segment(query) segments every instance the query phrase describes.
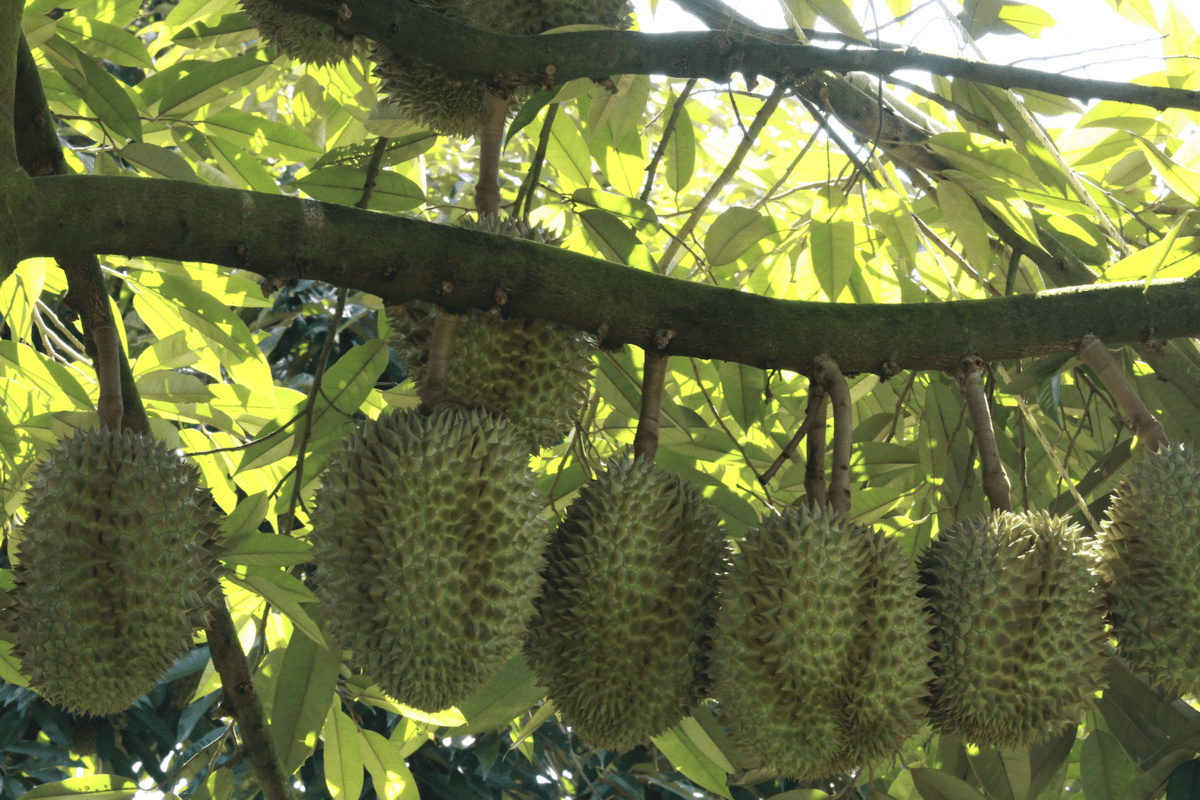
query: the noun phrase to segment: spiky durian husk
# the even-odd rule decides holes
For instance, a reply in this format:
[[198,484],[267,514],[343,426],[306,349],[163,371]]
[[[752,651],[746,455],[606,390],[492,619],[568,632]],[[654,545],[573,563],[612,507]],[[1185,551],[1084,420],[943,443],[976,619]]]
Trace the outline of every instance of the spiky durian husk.
[[[448,373],[449,392],[472,400],[486,402],[503,411],[534,449],[553,445],[568,432],[586,402],[596,346],[594,338],[579,330],[537,318],[504,318],[473,309],[460,315]],[[390,340],[410,377],[420,384],[426,377],[429,346],[436,310],[435,305],[420,300],[387,308],[394,331]],[[551,238],[545,231],[516,220],[491,219],[479,223],[467,222],[463,226],[545,243]]]
[[1104,552],[1101,567],[1110,621],[1118,642],[1118,651],[1134,671],[1144,675],[1155,685],[1180,694],[1200,694],[1200,579],[1194,565],[1200,562],[1200,461],[1193,451],[1176,445],[1159,454],[1152,453],[1136,464],[1117,490],[1100,532]]
[[192,632],[203,625],[205,615],[219,594],[216,534],[219,520],[208,498],[201,493],[197,470],[178,453],[150,437],[131,432],[81,431],[62,441],[39,469],[25,501],[26,515],[7,626],[14,650],[32,687],[52,703],[77,713],[104,715],[119,712],[153,687],[178,658],[192,646]]
[[241,0],[241,4],[254,25],[273,51],[281,52],[306,64],[327,65],[349,59],[358,51],[365,51],[365,41],[356,37],[344,38],[330,26],[302,13],[286,10],[268,0]]
[[[447,135],[468,136],[478,132],[480,111],[487,86],[482,82],[454,75],[452,71],[421,60],[400,55],[382,45],[372,47],[371,58],[377,63],[373,74],[382,80],[380,90],[391,103],[407,113],[411,118],[435,132]],[[422,5],[452,17],[465,24],[491,32],[513,35],[530,35],[564,25],[588,23],[621,28],[627,27],[630,8],[625,0],[414,0]],[[529,88],[524,87],[518,94],[528,96]]]
[[718,578],[727,550],[718,515],[700,494],[674,474],[644,461],[617,461],[580,490],[548,547],[544,586],[526,647],[540,684],[546,687],[566,723],[585,740],[606,749],[627,750],[676,725],[704,695],[707,637],[715,607]]
[[514,437],[507,421],[457,407],[442,406],[429,418],[412,409],[366,422],[332,461],[316,499],[312,536],[319,591],[330,627],[366,674],[400,702],[425,711],[436,711],[467,701],[520,648],[541,580],[545,531],[524,444]]
[[934,685],[931,718],[935,728],[977,743],[1019,748],[1059,733],[1067,725],[1077,722],[1099,684],[1104,638],[1101,599],[1094,583],[1095,553],[1077,525],[1043,512],[1024,513],[998,512],[991,517],[961,522],[940,534],[919,561],[924,591],[934,618]]
[[929,620],[916,596],[916,572],[899,547],[877,534],[836,517],[813,516],[805,509],[792,508],[768,518],[742,541],[723,584],[713,649],[713,694],[720,703],[722,723],[731,727],[737,746],[754,766],[801,779],[819,779],[897,751],[923,720],[929,673]]

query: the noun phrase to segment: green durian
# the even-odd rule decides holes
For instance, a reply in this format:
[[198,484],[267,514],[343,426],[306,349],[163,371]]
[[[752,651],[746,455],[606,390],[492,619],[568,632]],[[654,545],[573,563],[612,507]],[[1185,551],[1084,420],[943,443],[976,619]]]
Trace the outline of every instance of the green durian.
[[[538,318],[508,318],[472,309],[460,315],[449,370],[449,392],[469,399],[486,402],[503,411],[532,448],[548,447],[559,441],[571,428],[586,403],[596,347],[595,339],[582,331]],[[418,383],[424,381],[436,306],[422,301],[387,307],[393,331],[390,341],[410,377]],[[551,238],[539,228],[529,226],[518,220],[497,220],[493,218],[463,226],[545,243]]]
[[32,687],[51,702],[77,714],[104,715],[120,712],[155,686],[176,659],[191,648],[193,631],[203,626],[206,613],[219,598],[216,534],[220,520],[200,486],[197,470],[176,451],[148,436],[135,433],[91,430],[63,439],[39,468],[25,501],[26,519],[21,529],[16,580],[7,614],[8,637]]
[[712,655],[713,696],[719,701],[722,725],[730,728],[736,746],[752,767],[805,780],[824,778],[899,752],[905,740],[917,731],[925,715],[924,697],[928,694],[930,621],[917,595],[917,578],[910,560],[893,540],[840,518],[810,514],[806,508],[789,508],[766,519],[741,542],[723,582]]
[[[480,111],[486,89],[485,84],[477,80],[454,75],[451,70],[396,53],[381,44],[372,48],[371,57],[376,63],[374,74],[381,79],[380,91],[391,104],[406,112],[409,117],[436,133],[458,136],[469,136],[478,133]],[[494,33],[514,35],[531,35],[562,25],[587,23],[615,27],[626,27],[630,8],[624,0],[414,0],[422,5],[451,17],[464,24]],[[518,94],[527,96],[531,88],[525,86]]]
[[718,515],[699,493],[673,473],[644,461],[618,460],[581,489],[552,538],[548,551],[544,586],[530,630],[527,652],[540,684],[546,687],[565,723],[587,742],[611,750],[628,750],[677,724],[705,694],[707,638],[715,607],[718,576],[725,564],[726,546]]
[[1118,654],[1128,662],[1132,670],[1147,677],[1153,685],[1181,694],[1200,694],[1200,582],[1195,565],[1200,562],[1200,461],[1193,450],[1176,445],[1159,454],[1150,453],[1135,465],[1118,488],[1100,531],[1103,553],[1101,568],[1110,622],[1118,644]]
[[936,730],[961,736],[968,741],[1002,747],[1021,747],[1049,738],[1079,720],[1099,685],[1103,662],[1104,630],[1101,599],[1095,583],[1096,554],[1078,526],[1043,512],[1000,513],[958,523],[940,534],[920,559],[921,579],[934,621],[933,700],[930,716]]
[[305,64],[328,65],[349,59],[357,52],[365,52],[365,41],[356,37],[345,38],[330,26],[303,13],[286,10],[268,0],[240,0],[242,6],[252,23],[266,41],[270,50],[274,52],[281,52]]
[[441,406],[429,417],[411,409],[366,422],[331,462],[317,494],[311,529],[318,583],[327,621],[355,663],[388,694],[408,706],[432,712],[465,702],[520,649],[540,584],[546,533],[533,475],[527,469],[528,450],[505,420],[459,407]]

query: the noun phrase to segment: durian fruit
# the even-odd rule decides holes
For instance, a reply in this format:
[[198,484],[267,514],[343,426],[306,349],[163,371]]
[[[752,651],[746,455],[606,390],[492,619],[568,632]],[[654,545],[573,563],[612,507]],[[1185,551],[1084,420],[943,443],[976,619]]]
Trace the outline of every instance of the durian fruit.
[[929,619],[917,594],[917,577],[910,560],[893,540],[839,517],[813,515],[805,508],[789,508],[766,519],[741,542],[722,586],[712,657],[713,695],[720,704],[721,718],[747,762],[755,768],[804,780],[821,779],[896,753],[922,723],[929,679]]
[[444,404],[428,417],[411,409],[366,422],[333,459],[317,494],[311,529],[319,588],[329,626],[368,677],[401,703],[432,713],[469,699],[520,648],[541,580],[545,528],[532,474],[527,469],[528,451],[506,420]]
[[120,712],[153,687],[179,656],[191,649],[193,631],[203,625],[205,615],[219,595],[216,534],[220,519],[201,490],[197,470],[178,453],[147,435],[104,430],[80,431],[61,441],[39,469],[25,501],[27,517],[21,529],[20,561],[6,621],[10,642],[32,687],[54,704],[79,714],[104,715]]
[[931,719],[936,730],[959,735],[967,741],[1001,747],[1021,747],[1060,733],[1063,727],[1077,722],[1098,687],[1103,660],[1104,631],[1101,599],[1095,584],[1096,553],[1077,525],[1043,512],[1001,513],[958,523],[940,534],[919,561],[923,590],[934,618],[935,679]]
[[1176,445],[1156,454],[1150,453],[1136,464],[1118,488],[1100,533],[1104,552],[1100,570],[1106,590],[1109,620],[1118,643],[1118,652],[1136,673],[1145,675],[1152,684],[1180,694],[1200,694],[1200,578],[1195,567],[1200,561],[1200,462],[1194,450]]
[[696,490],[672,473],[643,459],[616,461],[580,490],[550,542],[544,585],[526,649],[540,684],[546,687],[564,721],[584,740],[607,750],[628,750],[677,724],[704,695],[707,637],[715,607],[718,576],[725,564],[726,546],[718,515]]
[[[591,336],[577,329],[537,318],[506,318],[472,309],[460,315],[448,376],[449,392],[472,400],[483,401],[503,411],[533,448],[549,447],[559,441],[570,429],[587,400],[596,344]],[[391,342],[408,373],[418,384],[424,381],[436,308],[431,302],[415,301],[387,308],[393,328]],[[544,243],[550,237],[538,227],[531,227],[520,221],[487,218],[481,223],[467,223],[463,226]]]
[[[413,119],[436,133],[468,137],[478,132],[480,111],[486,87],[481,81],[459,77],[441,67],[396,53],[381,44],[372,48],[371,57],[376,63],[375,76],[381,79],[380,91],[387,99]],[[494,33],[514,35],[532,35],[548,29],[565,25],[586,23],[615,27],[626,27],[629,11],[627,0],[413,0],[420,4],[451,17],[467,25]]]
[[268,0],[241,0],[241,5],[255,27],[273,52],[281,52],[305,64],[324,65],[333,64],[349,59],[358,51],[365,52],[365,41],[353,37],[347,38],[336,32],[331,26],[299,12],[289,11]]

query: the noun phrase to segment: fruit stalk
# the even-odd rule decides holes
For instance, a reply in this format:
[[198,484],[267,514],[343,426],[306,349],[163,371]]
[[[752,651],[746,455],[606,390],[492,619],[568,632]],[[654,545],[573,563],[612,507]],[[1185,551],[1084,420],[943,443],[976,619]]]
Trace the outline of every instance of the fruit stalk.
[[500,157],[509,100],[490,91],[485,93],[480,115],[479,142],[480,146],[479,167],[475,201],[478,214],[480,218],[499,215],[500,206],[500,194],[498,181]]
[[645,358],[641,405],[638,424],[634,440],[634,459],[643,459],[653,462],[659,441],[659,425],[662,395],[667,367],[668,356],[655,349],[647,348]]
[[824,509],[826,500],[825,483],[825,462],[828,395],[824,388],[817,380],[813,379],[810,383],[810,392],[807,412],[813,421],[807,437],[806,446],[806,466],[804,482],[809,508],[814,511]]
[[970,413],[975,431],[975,440],[979,453],[982,475],[982,486],[993,511],[1012,511],[1010,483],[1004,469],[1000,458],[991,415],[982,377],[983,361],[977,357],[964,358],[956,377]]
[[833,407],[834,429],[832,471],[827,499],[834,513],[843,513],[850,511],[850,464],[853,432],[852,405],[846,380],[835,362],[827,356],[818,356],[816,360],[818,371],[814,379],[824,387]]
[[1166,434],[1161,424],[1141,399],[1100,339],[1090,334],[1083,338],[1077,351],[1077,357],[1094,370],[1107,389],[1112,393],[1127,420],[1127,424],[1134,432],[1140,442],[1154,452],[1163,451],[1167,444]]
[[120,361],[122,353],[118,332],[112,324],[95,327],[91,332],[96,351],[95,364],[100,393],[97,405],[101,427],[115,431],[120,429],[124,410],[124,404],[122,395]]

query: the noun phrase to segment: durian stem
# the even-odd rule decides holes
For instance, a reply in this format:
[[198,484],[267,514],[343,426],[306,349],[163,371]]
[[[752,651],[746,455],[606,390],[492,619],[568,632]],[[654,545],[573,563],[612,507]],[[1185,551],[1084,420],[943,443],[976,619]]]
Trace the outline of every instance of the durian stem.
[[956,376],[972,419],[982,472],[982,486],[993,511],[1012,511],[1011,487],[1000,457],[991,414],[982,376],[983,361],[976,357],[964,358]]
[[481,220],[484,216],[498,216],[500,208],[499,169],[508,104],[508,99],[495,94],[489,90],[485,94],[480,116],[479,142],[480,150],[475,200],[476,209]]
[[812,379],[810,386],[808,414],[814,419],[806,440],[806,466],[804,484],[810,510],[824,514],[826,497],[825,491],[826,413],[828,397],[823,386]]
[[214,666],[221,678],[223,690],[223,704],[236,720],[265,800],[294,800],[289,777],[284,772],[269,729],[265,712],[249,670],[249,666],[230,613],[223,602],[210,613],[206,627],[207,641]]
[[816,360],[817,370],[816,380],[824,387],[833,406],[834,432],[832,470],[829,488],[828,500],[834,513],[844,513],[849,511],[851,506],[850,479],[850,464],[852,449],[852,434],[853,430],[852,405],[847,382],[836,363],[826,356],[818,356]]
[[1082,341],[1077,351],[1077,357],[1095,371],[1104,385],[1113,395],[1122,411],[1128,419],[1127,423],[1142,444],[1155,453],[1166,448],[1167,442],[1165,432],[1161,424],[1140,398],[1103,343],[1096,336],[1089,334]]
[[102,428],[115,431],[120,430],[124,409],[122,394],[120,361],[122,357],[121,344],[117,329],[111,323],[95,327],[91,331],[91,337],[95,345],[96,355],[94,363],[100,390],[97,408]]
[[662,394],[667,370],[668,356],[652,348],[647,348],[645,355],[641,404],[638,425],[634,440],[634,459],[654,460],[659,441],[659,426]]

